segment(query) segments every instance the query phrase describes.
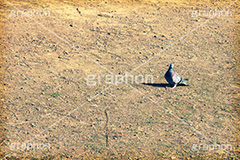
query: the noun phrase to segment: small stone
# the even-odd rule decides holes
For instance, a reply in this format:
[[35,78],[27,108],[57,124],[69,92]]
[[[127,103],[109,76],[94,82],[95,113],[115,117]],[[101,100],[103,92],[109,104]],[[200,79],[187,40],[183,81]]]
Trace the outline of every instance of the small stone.
[[81,12],[77,7],[76,9],[79,13],[80,15],[81,13]]
[[99,14],[98,15],[98,16],[103,17],[107,17],[108,18],[112,17],[111,14],[105,13],[101,13]]
[[89,107],[98,107],[98,105],[94,104]]
[[91,99],[89,98],[86,100],[89,102],[91,102]]
[[31,127],[35,127],[36,126],[32,123],[30,123]]
[[161,123],[168,124],[168,123],[169,122],[165,121]]

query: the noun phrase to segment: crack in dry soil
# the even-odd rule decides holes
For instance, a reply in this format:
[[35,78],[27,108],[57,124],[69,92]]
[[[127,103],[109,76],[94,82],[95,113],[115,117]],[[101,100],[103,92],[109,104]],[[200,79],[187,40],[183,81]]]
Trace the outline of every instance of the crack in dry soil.
[[105,127],[105,131],[106,143],[106,147],[110,146],[109,145],[109,140],[108,136],[109,138],[108,124],[108,116],[107,112],[108,108],[106,109],[105,110],[106,122]]

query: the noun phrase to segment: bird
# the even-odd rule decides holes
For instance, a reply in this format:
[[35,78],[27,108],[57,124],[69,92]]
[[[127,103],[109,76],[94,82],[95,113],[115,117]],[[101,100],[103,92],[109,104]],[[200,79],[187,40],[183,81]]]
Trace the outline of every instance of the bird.
[[173,66],[174,68],[174,64],[170,64],[168,71],[166,72],[164,76],[166,80],[169,84],[167,87],[174,86],[170,89],[174,89],[177,85],[182,84],[186,85],[184,86],[189,86],[191,85],[187,84],[188,79],[183,79],[178,73],[174,71]]

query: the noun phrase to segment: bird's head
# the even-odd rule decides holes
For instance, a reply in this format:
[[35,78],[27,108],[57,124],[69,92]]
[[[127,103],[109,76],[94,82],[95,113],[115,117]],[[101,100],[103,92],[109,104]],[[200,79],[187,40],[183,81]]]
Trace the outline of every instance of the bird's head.
[[170,64],[170,68],[173,68],[174,66],[174,64]]

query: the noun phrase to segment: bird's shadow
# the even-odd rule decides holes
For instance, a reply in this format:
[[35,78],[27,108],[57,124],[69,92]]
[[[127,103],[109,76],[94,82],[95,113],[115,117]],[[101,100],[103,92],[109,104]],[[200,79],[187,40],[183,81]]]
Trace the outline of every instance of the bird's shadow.
[[[141,83],[141,84],[155,87],[160,87],[164,88],[168,86],[169,86],[169,84],[167,83]],[[186,86],[184,84],[180,84],[177,86]],[[172,86],[170,84],[170,88],[171,87],[174,87]]]

